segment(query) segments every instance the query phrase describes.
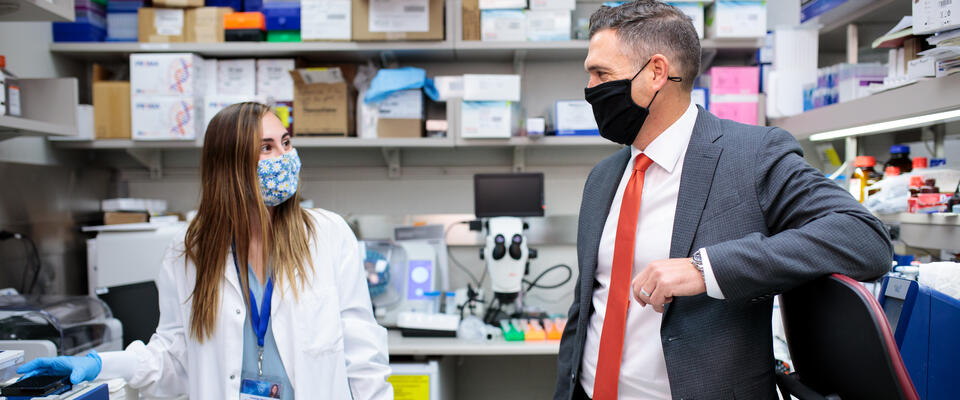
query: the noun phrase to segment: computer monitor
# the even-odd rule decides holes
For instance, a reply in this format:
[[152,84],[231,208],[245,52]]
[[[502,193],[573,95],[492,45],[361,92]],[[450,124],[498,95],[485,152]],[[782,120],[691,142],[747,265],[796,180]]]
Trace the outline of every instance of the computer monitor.
[[540,173],[513,173],[511,174],[480,174],[474,175],[474,188],[475,214],[477,218],[504,217],[527,217],[544,215],[544,175]]

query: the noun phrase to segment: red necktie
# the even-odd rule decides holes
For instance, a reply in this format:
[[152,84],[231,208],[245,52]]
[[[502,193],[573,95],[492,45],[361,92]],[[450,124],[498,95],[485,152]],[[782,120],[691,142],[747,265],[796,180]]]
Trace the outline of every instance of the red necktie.
[[610,284],[601,336],[594,386],[593,400],[616,400],[617,396],[627,313],[630,301],[629,291],[634,258],[636,231],[645,172],[652,162],[646,155],[641,154],[636,157],[633,173],[624,191],[618,221]]

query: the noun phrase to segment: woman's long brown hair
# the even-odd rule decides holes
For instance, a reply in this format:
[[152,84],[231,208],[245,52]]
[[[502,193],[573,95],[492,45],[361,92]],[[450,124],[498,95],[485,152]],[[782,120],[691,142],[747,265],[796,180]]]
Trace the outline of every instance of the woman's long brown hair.
[[272,275],[277,283],[288,281],[296,297],[298,285],[304,285],[305,266],[312,265],[309,248],[309,241],[315,229],[306,210],[301,209],[299,192],[283,203],[270,209],[266,207],[261,196],[257,169],[262,138],[262,118],[271,112],[267,106],[249,102],[229,106],[214,116],[206,130],[201,161],[201,200],[197,215],[190,224],[185,237],[185,258],[195,264],[196,282],[192,295],[192,311],[190,319],[190,335],[201,342],[213,336],[220,306],[220,290],[227,268],[234,268],[226,263],[231,245],[235,246],[240,280],[244,294],[248,293],[248,279],[249,244],[252,237],[262,238],[263,265],[270,261]]

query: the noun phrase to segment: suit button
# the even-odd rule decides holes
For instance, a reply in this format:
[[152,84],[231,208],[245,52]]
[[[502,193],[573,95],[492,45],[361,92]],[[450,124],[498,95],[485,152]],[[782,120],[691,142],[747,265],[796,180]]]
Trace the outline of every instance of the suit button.
[[235,379],[235,375],[230,375],[229,379],[232,380],[234,380]]
[[238,315],[240,315],[242,311],[240,309],[236,309],[235,312]]

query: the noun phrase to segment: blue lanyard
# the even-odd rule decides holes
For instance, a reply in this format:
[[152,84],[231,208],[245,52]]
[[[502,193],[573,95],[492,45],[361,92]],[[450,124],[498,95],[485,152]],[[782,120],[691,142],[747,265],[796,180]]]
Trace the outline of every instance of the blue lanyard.
[[[252,289],[248,286],[250,310],[250,317],[254,331],[257,337],[257,342],[261,352],[264,344],[271,312],[271,300],[273,288],[273,278],[269,277],[265,288],[262,302],[262,306],[259,312]],[[234,263],[239,277],[240,272],[235,251],[232,247]]]

